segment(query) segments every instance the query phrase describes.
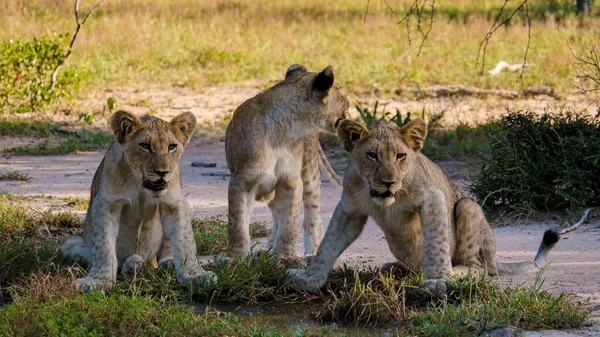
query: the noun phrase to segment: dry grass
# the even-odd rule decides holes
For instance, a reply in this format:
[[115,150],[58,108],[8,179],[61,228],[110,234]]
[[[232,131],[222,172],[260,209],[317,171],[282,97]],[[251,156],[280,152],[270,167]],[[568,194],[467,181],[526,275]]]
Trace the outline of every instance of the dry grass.
[[[409,45],[404,25],[397,25],[398,17],[389,10],[383,1],[372,1],[365,19],[366,0],[348,0],[325,3],[317,0],[283,1],[159,0],[155,1],[130,0],[126,1],[108,1],[91,17],[77,42],[70,63],[88,68],[91,75],[85,91],[89,93],[99,86],[142,85],[146,82],[188,86],[199,88],[204,85],[257,79],[264,82],[280,79],[289,64],[301,62],[315,70],[333,64],[342,83],[358,92],[374,85],[387,90],[431,84],[461,84],[485,87],[520,88],[514,73],[503,73],[497,76],[480,76],[474,65],[479,43],[490,26],[494,15],[503,1],[474,2],[465,0],[437,2],[437,15],[432,31],[420,57],[416,57],[419,36],[414,34]],[[572,89],[574,71],[568,62],[572,56],[568,46],[577,51],[596,39],[600,34],[600,20],[589,20],[587,29],[577,29],[579,22],[573,15],[555,9],[544,13],[543,1],[535,1],[531,6],[534,17],[529,62],[534,65],[525,72],[524,85],[550,85],[564,91]],[[0,4],[0,39],[29,38],[47,33],[72,31],[74,26],[71,1],[39,0],[8,0]],[[516,63],[522,60],[526,46],[527,28],[519,18],[514,25],[496,32],[488,49],[487,60],[490,68],[500,60]],[[405,13],[411,0],[387,1],[398,14]],[[87,8],[93,2],[85,2]]]

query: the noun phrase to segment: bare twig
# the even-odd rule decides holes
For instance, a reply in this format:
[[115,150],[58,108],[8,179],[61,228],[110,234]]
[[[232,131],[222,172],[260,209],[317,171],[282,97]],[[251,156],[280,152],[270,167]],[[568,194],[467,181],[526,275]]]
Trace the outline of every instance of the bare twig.
[[[515,10],[511,12],[507,19],[500,21],[502,16],[503,15],[507,5],[510,0],[505,0],[488,32],[486,33],[479,46],[476,61],[476,67],[478,67],[481,59],[481,67],[480,74],[483,74],[484,69],[485,65],[485,61],[486,53],[489,42],[496,30],[510,22],[516,13],[517,13],[527,5],[528,0],[523,0]],[[526,58],[529,47],[530,37],[530,33],[528,36],[528,44],[524,62],[526,62]],[[531,26],[528,9],[526,13],[529,20],[529,30]]]
[[[600,55],[596,46],[592,45],[578,55],[572,50],[571,51],[576,61],[571,63],[575,69],[577,80],[578,78],[581,84],[575,84],[575,87],[579,89],[582,92],[587,92],[600,90]],[[590,82],[594,83],[593,87],[586,87],[586,82]]]
[[[411,33],[411,18],[416,18],[416,30],[421,36],[421,41],[418,49],[417,56],[422,52],[422,48],[430,33],[434,22],[436,0],[428,1],[430,0],[413,0],[413,1],[407,13],[402,17],[401,17],[397,23],[399,25],[405,23],[407,38],[410,46],[412,42]],[[383,0],[384,3],[393,15],[399,16],[389,4],[386,0]],[[423,18],[429,15],[429,22],[425,31],[424,27],[425,25]],[[425,7],[430,7],[429,14]]]
[[83,18],[80,22],[79,15],[79,10],[80,0],[76,0],[74,7],[74,14],[77,25],[72,37],[68,48],[64,58],[58,62],[52,74],[52,77],[48,89],[51,90],[55,84],[57,79],[57,75],[60,69],[69,57],[71,53],[78,34],[81,28],[93,11],[95,11],[98,7],[104,3],[104,0],[101,0],[92,7],[89,11]]
[[[525,7],[524,5],[526,15],[528,31],[528,35],[526,49],[524,54],[523,63],[524,65],[527,64],[527,58],[530,47],[531,37],[531,18],[530,16],[528,2],[524,1],[525,5]],[[522,90],[524,88],[524,84],[523,77],[525,71],[525,67],[521,67],[521,71],[519,76],[516,81],[521,83]]]

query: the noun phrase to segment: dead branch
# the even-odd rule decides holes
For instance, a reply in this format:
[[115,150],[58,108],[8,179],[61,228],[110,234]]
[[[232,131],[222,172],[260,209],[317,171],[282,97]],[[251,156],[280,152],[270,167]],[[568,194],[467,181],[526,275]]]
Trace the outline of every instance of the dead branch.
[[481,97],[496,96],[508,99],[516,99],[523,96],[530,97],[540,95],[545,95],[550,96],[556,99],[561,99],[552,87],[544,86],[538,86],[525,89],[521,92],[509,90],[497,89],[483,89],[470,87],[466,87],[462,85],[452,85],[448,86],[436,85],[431,87],[423,89],[420,88],[409,90],[409,92],[419,97],[439,97],[462,96],[477,96]]
[[585,210],[580,220],[576,223],[575,224],[560,231],[560,234],[561,236],[567,233],[575,230],[579,228],[585,221],[591,210],[590,208],[589,208]]
[[478,67],[481,59],[481,67],[480,74],[483,74],[485,65],[485,61],[487,48],[490,41],[494,33],[501,27],[511,22],[514,16],[517,13],[526,6],[526,16],[528,20],[528,41],[523,64],[527,61],[527,55],[531,38],[530,32],[531,28],[531,21],[528,8],[528,0],[522,0],[518,7],[510,13],[507,19],[500,21],[506,7],[510,0],[505,0],[498,13],[492,25],[482,40],[479,45],[476,61],[476,67]]
[[550,251],[556,244],[564,234],[575,230],[579,228],[585,221],[591,210],[592,209],[588,208],[584,212],[581,218],[578,222],[571,226],[560,231],[554,229],[550,229],[545,232],[541,243],[537,253],[534,259],[534,263],[538,268],[541,266],[541,262],[545,260]]
[[[600,55],[595,45],[592,45],[577,55],[571,50],[576,62],[571,62],[576,73],[576,77],[580,82],[582,84],[575,84],[575,87],[579,89],[582,93],[600,90]],[[586,82],[593,82],[593,87],[591,88],[586,86]]]
[[57,64],[52,74],[51,80],[49,85],[48,90],[52,89],[56,82],[58,72],[63,65],[71,54],[72,50],[78,34],[81,28],[93,11],[95,11],[98,7],[104,3],[104,0],[101,0],[92,7],[89,11],[83,18],[80,22],[79,15],[79,10],[80,0],[76,0],[74,7],[74,14],[77,25],[72,37],[68,48],[64,58]]

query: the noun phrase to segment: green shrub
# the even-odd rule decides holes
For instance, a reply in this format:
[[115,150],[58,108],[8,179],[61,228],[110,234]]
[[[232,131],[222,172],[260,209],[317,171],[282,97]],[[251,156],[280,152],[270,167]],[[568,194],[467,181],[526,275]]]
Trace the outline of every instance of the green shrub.
[[58,97],[69,97],[77,88],[82,79],[82,73],[72,66],[66,67],[60,74],[53,88],[49,88],[53,70],[66,59],[66,52],[64,47],[68,41],[69,34],[54,35],[35,38],[31,41],[3,41],[0,50],[0,110],[11,112],[20,112],[37,111]]
[[470,189],[484,207],[491,210],[508,207],[523,206],[538,210],[563,209],[600,204],[600,120],[597,116],[593,118],[587,118],[579,114],[561,112],[557,115],[545,114],[539,116],[532,113],[519,111],[509,113],[488,127],[489,148],[489,156],[483,163]]

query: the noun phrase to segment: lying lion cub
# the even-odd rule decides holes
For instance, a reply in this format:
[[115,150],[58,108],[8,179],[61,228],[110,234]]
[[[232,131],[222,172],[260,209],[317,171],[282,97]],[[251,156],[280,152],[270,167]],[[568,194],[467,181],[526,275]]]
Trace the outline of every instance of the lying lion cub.
[[320,179],[319,168],[334,183],[337,176],[329,164],[320,147],[318,137],[319,129],[334,133],[337,123],[345,117],[349,103],[335,84],[333,71],[330,66],[319,73],[308,72],[303,65],[292,65],[287,70],[284,81],[246,101],[236,109],[226,132],[226,156],[231,175],[228,190],[229,213],[228,232],[229,236],[228,251],[229,256],[247,256],[250,252],[249,220],[255,200],[268,201],[274,220],[273,229],[269,244],[273,254],[282,259],[294,260],[296,236],[301,202],[304,202],[304,255],[314,255],[323,235],[323,229],[320,214]]
[[451,275],[467,273],[469,269],[484,270],[493,275],[497,273],[500,266],[494,260],[496,250],[495,237],[479,205],[473,200],[464,196],[439,166],[420,153],[427,134],[427,127],[423,119],[417,118],[400,129],[395,123],[381,122],[368,129],[355,121],[343,120],[338,127],[338,136],[352,160],[344,176],[343,194],[314,260],[307,269],[288,271],[288,277],[296,288],[314,293],[324,286],[328,275],[338,257],[359,236],[368,218],[372,217],[383,231],[390,250],[398,261],[383,266],[384,270],[393,266],[413,271],[424,270],[424,287],[443,292],[447,291],[446,281]]
[[117,111],[109,122],[117,140],[111,145],[96,172],[92,182],[90,202],[85,220],[84,230],[81,236],[72,236],[62,244],[62,250],[65,255],[83,258],[91,267],[86,278],[76,279],[79,289],[88,290],[94,287],[109,288],[116,279],[117,269],[119,265],[125,274],[133,273],[144,261],[155,265],[159,255],[161,266],[174,265],[179,283],[195,285],[206,280],[215,281],[214,273],[203,270],[199,265],[196,256],[196,247],[192,231],[189,206],[181,191],[179,161],[196,125],[196,117],[189,112],[178,115],[170,123],[149,115],[139,117],[124,111]]

